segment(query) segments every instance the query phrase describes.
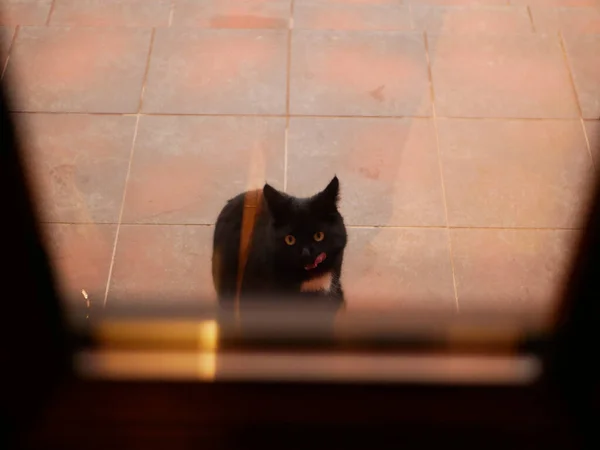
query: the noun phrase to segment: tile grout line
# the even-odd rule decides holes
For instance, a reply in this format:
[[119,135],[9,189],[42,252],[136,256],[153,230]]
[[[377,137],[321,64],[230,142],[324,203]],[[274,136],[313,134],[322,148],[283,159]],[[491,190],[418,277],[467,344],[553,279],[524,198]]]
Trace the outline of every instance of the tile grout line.
[[142,114],[141,115],[143,105],[143,101],[145,93],[150,65],[151,57],[153,50],[154,43],[155,39],[156,29],[152,28],[150,39],[149,49],[146,64],[143,80],[142,88],[140,93],[140,97],[139,101],[138,108],[136,115],[139,118]]
[[49,26],[51,18],[54,12],[56,0],[52,0],[48,14],[48,15],[45,22],[45,26]]
[[[349,229],[364,229],[401,230],[405,229],[414,230],[444,230],[448,228],[452,230],[500,231],[498,230],[517,231],[573,231],[577,232],[582,231],[581,227],[576,228],[538,227],[482,226],[455,226],[433,225],[345,225]],[[198,223],[154,222],[121,222],[121,226],[162,226],[166,227],[170,226],[213,227],[216,223]],[[84,225],[107,226],[114,226],[120,224],[117,222],[84,222],[62,221],[42,221],[39,223],[57,225]]]
[[136,120],[130,152],[124,187],[118,221],[116,225],[116,229],[110,264],[103,301],[103,307],[105,308],[107,303],[108,295],[112,279],[112,275],[121,226],[124,209],[128,183],[132,164],[134,149],[139,127],[140,117],[138,116]]
[[[180,113],[158,112],[132,113],[106,112],[59,111],[21,110],[12,110],[11,114],[21,114],[70,115],[111,116],[141,116],[162,117],[204,117],[227,118],[231,117],[242,118],[286,118],[288,115],[284,113],[278,114],[265,114],[261,113],[253,114],[219,113]],[[367,115],[363,116],[351,115],[329,115],[307,114],[290,114],[288,118],[325,119],[353,119],[360,120],[364,119],[373,120],[433,120],[433,116],[412,116],[408,115],[388,116],[383,116]],[[535,118],[527,117],[476,117],[454,116],[441,116],[437,115],[435,119],[444,120],[479,121],[525,121],[529,122],[560,121],[579,121],[581,117],[562,117],[550,118],[539,117]]]
[[124,210],[127,191],[133,160],[135,148],[139,127],[141,117],[140,113],[143,105],[143,101],[147,80],[149,70],[155,35],[155,28],[152,28],[147,59],[138,106],[134,131],[130,151],[129,158],[121,204],[114,241],[104,297],[103,306],[105,308],[107,303],[109,291],[112,279],[112,275],[115,261],[116,252],[118,244]]
[[560,46],[564,61],[566,65],[568,73],[572,92],[575,97],[575,99],[579,114],[579,118],[583,132],[584,137],[586,144],[587,152],[592,164],[592,168],[596,167],[594,159],[585,127],[584,119],[583,114],[583,110],[580,103],[576,85],[571,64],[569,59],[565,40],[561,29],[558,34]]
[[286,75],[286,124],[284,136],[284,163],[283,186],[283,192],[287,192],[288,164],[288,140],[290,124],[290,87],[291,77],[290,73],[291,69],[291,50],[292,32],[294,25],[294,0],[290,0],[290,15],[288,23],[287,44]]
[[168,22],[168,26],[169,28],[172,27],[173,20],[175,9],[175,0],[171,0],[170,5],[169,15]]
[[585,121],[582,116],[580,119],[581,126],[583,131],[584,138],[586,142],[586,146],[588,151],[588,153],[592,161],[592,166],[595,170],[596,169],[600,163],[600,161],[597,162],[594,157],[592,153],[590,142],[585,125]]
[[515,231],[581,231],[582,227],[576,228],[539,227],[526,227],[492,226],[456,226],[434,225],[425,226],[411,225],[400,225],[396,226],[392,225],[346,225],[347,228],[362,229],[436,229],[440,230],[444,229],[455,230],[472,230],[483,231],[487,230],[494,231],[504,230]]
[[576,86],[573,73],[568,55],[564,38],[562,31],[558,31],[558,36],[559,44],[563,58],[565,64],[567,69],[572,93],[574,96],[577,107],[579,114],[579,119],[583,118],[583,113],[582,108],[580,104]]
[[532,27],[532,32],[536,33],[537,32],[533,18],[533,17],[530,5],[527,5],[527,10],[530,21],[531,29]]
[[2,70],[0,74],[0,80],[3,80],[9,63],[10,57],[14,47],[15,41],[16,43],[17,36],[20,30],[20,25],[17,25],[14,32],[8,47],[6,54],[6,60],[3,66]]
[[451,267],[452,274],[453,288],[455,300],[455,307],[457,312],[460,312],[460,307],[459,303],[453,252],[452,245],[448,214],[447,197],[443,172],[443,168],[441,155],[439,135],[437,123],[437,116],[435,106],[435,95],[428,40],[427,33],[423,31],[423,37],[424,41],[430,87],[430,92],[432,107],[432,113],[437,155],[438,164],[444,207],[446,225],[446,229]]
[[[578,120],[578,116],[568,117],[500,117],[486,117],[452,116],[442,116],[436,115],[437,119],[452,120],[459,120],[482,121],[529,121],[527,122],[535,121],[539,122],[544,121],[573,121]],[[420,118],[420,116],[405,116],[408,118]]]

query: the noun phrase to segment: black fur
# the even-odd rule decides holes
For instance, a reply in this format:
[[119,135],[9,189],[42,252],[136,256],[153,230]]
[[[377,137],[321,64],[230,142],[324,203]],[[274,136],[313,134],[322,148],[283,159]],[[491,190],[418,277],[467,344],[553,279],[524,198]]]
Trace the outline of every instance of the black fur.
[[[347,241],[347,234],[343,219],[338,210],[339,190],[339,180],[335,177],[324,190],[310,198],[297,198],[278,191],[266,183],[263,189],[261,211],[256,220],[240,296],[240,303],[254,299],[261,300],[270,299],[282,302],[297,300],[322,300],[338,307],[345,303],[340,279],[344,251]],[[235,299],[240,238],[245,192],[228,201],[216,222],[213,244],[213,281],[221,305],[225,306]],[[330,292],[300,292],[301,283],[327,273],[332,272],[332,286]],[[327,254],[326,259],[314,269],[306,270],[306,266],[314,262],[318,255],[323,252]],[[296,240],[294,245],[287,245],[284,238],[291,234]],[[317,242],[313,236],[318,232],[324,232],[323,241]]]

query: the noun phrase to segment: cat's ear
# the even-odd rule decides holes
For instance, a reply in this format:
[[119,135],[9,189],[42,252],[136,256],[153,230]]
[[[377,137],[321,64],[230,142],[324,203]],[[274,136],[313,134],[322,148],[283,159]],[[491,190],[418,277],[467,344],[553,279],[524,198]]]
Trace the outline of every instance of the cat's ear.
[[319,193],[314,197],[314,201],[321,209],[330,210],[337,210],[337,208],[340,196],[339,191],[339,181],[336,175],[327,186],[324,190]]
[[283,218],[288,208],[288,196],[280,192],[268,184],[265,184],[263,188],[263,195],[271,213],[276,220],[279,220]]

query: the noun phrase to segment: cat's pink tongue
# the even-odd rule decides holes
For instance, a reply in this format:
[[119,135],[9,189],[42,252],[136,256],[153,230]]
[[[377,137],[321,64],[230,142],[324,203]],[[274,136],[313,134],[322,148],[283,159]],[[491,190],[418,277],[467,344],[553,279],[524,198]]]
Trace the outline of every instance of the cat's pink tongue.
[[310,270],[315,268],[326,259],[326,253],[320,253],[312,264],[305,266],[305,270]]

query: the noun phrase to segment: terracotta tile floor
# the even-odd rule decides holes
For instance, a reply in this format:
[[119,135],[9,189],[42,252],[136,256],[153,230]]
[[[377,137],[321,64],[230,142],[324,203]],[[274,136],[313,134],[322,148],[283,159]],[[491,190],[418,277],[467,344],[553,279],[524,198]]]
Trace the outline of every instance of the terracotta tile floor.
[[337,173],[343,185],[342,208],[351,232],[343,277],[350,308],[513,311],[548,312],[557,294],[581,221],[590,179],[600,159],[600,0],[3,0],[0,21],[0,66],[14,99],[15,118],[21,128],[47,239],[65,297],[75,311],[86,304],[80,290],[88,293],[93,311],[114,305],[188,305],[214,302],[210,273],[211,228],[222,204],[236,193],[267,181],[293,194],[312,194]]

